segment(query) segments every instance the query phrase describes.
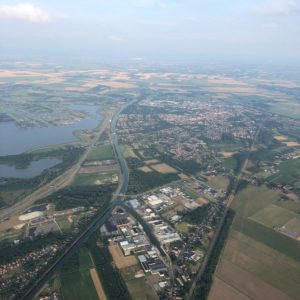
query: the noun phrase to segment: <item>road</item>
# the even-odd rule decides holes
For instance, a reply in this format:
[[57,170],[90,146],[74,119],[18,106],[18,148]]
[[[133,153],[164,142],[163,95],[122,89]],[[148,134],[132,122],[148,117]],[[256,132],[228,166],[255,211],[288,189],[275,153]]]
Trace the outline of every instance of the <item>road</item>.
[[123,110],[134,103],[139,101],[141,99],[137,99],[130,102],[118,110],[114,115],[111,121],[111,128],[112,144],[115,152],[116,158],[119,164],[120,168],[120,174],[119,183],[117,189],[111,202],[108,208],[100,214],[96,216],[92,222],[76,239],[61,255],[43,275],[38,278],[34,286],[30,287],[26,294],[20,300],[28,300],[33,299],[40,291],[43,287],[50,279],[54,274],[63,264],[67,259],[71,257],[96,230],[101,226],[102,226],[111,212],[117,205],[121,205],[123,202],[125,194],[127,190],[129,177],[129,173],[127,165],[120,148],[117,137],[116,130],[117,121],[120,114]]
[[192,285],[186,298],[186,300],[190,300],[193,299],[193,295],[198,282],[201,278],[204,273],[213,249],[215,245],[220,233],[224,223],[228,210],[229,210],[233,200],[234,200],[235,195],[239,182],[242,177],[244,171],[245,171],[248,164],[250,154],[254,149],[257,137],[260,131],[261,127],[260,125],[254,137],[246,159],[245,160],[242,166],[236,179],[230,194],[229,194],[224,213],[221,219],[217,228],[213,239],[210,244],[209,248],[203,261],[198,271],[196,276],[193,281]]
[[50,195],[56,191],[65,187],[70,184],[79,170],[82,164],[86,159],[92,149],[96,144],[99,138],[110,122],[111,114],[108,114],[102,122],[99,130],[94,138],[82,155],[77,163],[65,172],[57,177],[55,179],[39,188],[29,195],[25,197],[14,205],[10,207],[0,210],[0,222],[9,217],[13,215],[21,213],[32,205],[38,200]]

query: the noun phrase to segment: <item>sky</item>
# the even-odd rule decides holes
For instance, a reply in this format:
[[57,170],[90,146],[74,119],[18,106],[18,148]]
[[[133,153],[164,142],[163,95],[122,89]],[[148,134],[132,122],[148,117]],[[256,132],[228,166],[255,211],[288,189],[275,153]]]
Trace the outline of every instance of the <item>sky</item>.
[[263,61],[300,62],[300,0],[80,0],[44,0],[23,2],[12,0],[8,1],[0,0],[0,59],[13,58],[31,59],[38,58],[52,59],[57,58],[70,58],[108,60],[138,60],[183,61],[205,61],[240,60],[246,62]]

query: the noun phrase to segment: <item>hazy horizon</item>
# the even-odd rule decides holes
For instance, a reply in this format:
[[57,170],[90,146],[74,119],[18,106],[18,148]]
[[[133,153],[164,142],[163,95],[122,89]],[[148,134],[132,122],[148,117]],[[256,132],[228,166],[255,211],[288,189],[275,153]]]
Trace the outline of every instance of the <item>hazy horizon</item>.
[[300,59],[300,1],[286,0],[267,1],[263,0],[245,1],[198,1],[188,0],[184,1],[158,0],[136,0],[122,1],[118,0],[104,1],[100,0],[82,1],[41,1],[23,2],[17,1],[0,1],[0,34],[1,38],[0,57],[4,59],[68,59],[118,61],[150,60],[172,62],[203,62],[207,61],[218,62],[226,61],[278,63],[298,63]]

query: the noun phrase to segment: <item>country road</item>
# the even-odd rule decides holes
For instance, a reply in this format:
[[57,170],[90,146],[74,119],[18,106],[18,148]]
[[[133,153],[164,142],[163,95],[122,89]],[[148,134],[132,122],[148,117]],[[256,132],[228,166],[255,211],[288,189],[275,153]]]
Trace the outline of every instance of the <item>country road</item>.
[[211,242],[208,250],[202,264],[201,265],[192,284],[188,294],[185,300],[189,300],[193,299],[194,292],[198,282],[201,278],[201,277],[204,273],[213,249],[215,245],[220,233],[224,223],[227,213],[230,208],[233,201],[234,200],[236,191],[240,180],[241,180],[243,173],[247,167],[249,159],[250,153],[254,150],[257,137],[261,129],[261,125],[257,131],[254,137],[246,159],[245,160],[236,178],[230,194],[227,201],[225,210],[223,215],[216,230],[215,234],[212,241]]

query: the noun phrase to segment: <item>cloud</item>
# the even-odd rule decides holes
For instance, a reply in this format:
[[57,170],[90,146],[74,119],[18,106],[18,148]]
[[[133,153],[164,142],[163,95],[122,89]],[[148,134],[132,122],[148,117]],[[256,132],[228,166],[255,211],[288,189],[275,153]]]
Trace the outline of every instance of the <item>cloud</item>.
[[255,7],[252,11],[253,14],[259,16],[277,16],[284,15],[299,14],[300,12],[300,5],[298,4],[294,1],[290,0],[282,0],[280,1],[271,1],[259,6]]
[[23,4],[9,5],[0,5],[0,19],[15,19],[36,23],[47,22],[52,21],[54,17],[45,11],[33,4],[27,3],[21,3]]

